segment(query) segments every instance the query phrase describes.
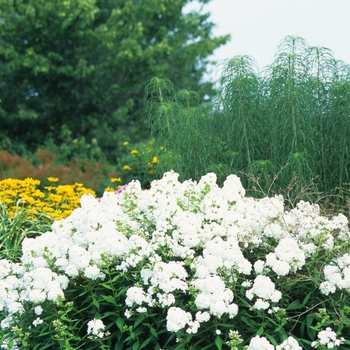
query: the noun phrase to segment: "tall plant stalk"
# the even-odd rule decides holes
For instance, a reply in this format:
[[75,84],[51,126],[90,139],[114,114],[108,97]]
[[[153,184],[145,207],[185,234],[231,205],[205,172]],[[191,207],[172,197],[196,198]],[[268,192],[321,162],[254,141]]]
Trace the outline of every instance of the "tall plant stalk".
[[173,169],[180,172],[184,178],[198,179],[208,171],[214,171],[222,182],[229,173],[238,174],[248,190],[255,185],[254,181],[259,181],[262,190],[266,192],[279,192],[293,183],[298,194],[302,188],[314,186],[313,190],[327,191],[340,187],[349,186],[350,111],[350,66],[335,60],[330,50],[325,48],[311,47],[301,38],[289,36],[281,42],[271,65],[261,72],[257,70],[255,61],[250,56],[237,56],[223,62],[218,94],[212,104],[202,102],[196,93],[185,91],[176,92],[170,81],[156,78],[151,81],[146,90],[152,134],[155,139],[157,147],[164,146],[167,151],[162,154],[163,166],[158,168],[162,171]]

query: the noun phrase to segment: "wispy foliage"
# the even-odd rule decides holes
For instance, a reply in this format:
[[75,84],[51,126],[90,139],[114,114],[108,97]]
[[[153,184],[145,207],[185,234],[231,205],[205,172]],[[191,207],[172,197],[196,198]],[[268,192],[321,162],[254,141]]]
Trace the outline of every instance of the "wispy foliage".
[[[249,191],[256,189],[257,180],[265,193],[278,192],[286,188],[293,182],[296,194],[300,194],[300,189],[308,187],[315,193],[319,191],[326,192],[338,189],[348,191],[350,162],[348,155],[350,143],[349,119],[350,105],[350,66],[335,59],[329,49],[310,46],[300,37],[287,36],[279,45],[273,63],[261,71],[257,70],[255,61],[250,56],[237,56],[223,62],[218,95],[211,105],[205,104],[197,100],[195,104],[189,105],[179,103],[178,96],[170,82],[157,79],[153,79],[148,87],[146,96],[150,105],[151,127],[157,143],[166,145],[166,151],[162,157],[158,169],[162,171],[173,169],[180,172],[184,178],[197,179],[208,171],[216,172],[220,180],[230,173],[238,174]],[[172,133],[159,132],[161,125],[164,130],[168,119],[172,122]],[[167,96],[165,102],[159,98],[162,94]],[[187,96],[196,96],[193,92]]]

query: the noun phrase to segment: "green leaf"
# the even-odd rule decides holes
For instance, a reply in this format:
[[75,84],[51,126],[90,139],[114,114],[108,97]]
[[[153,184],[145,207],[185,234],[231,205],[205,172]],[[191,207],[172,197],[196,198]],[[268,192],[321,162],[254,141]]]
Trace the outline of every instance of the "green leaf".
[[286,309],[287,311],[291,310],[300,309],[302,306],[302,304],[301,304],[299,299],[295,300],[291,303],[290,303]]
[[152,337],[147,338],[145,341],[144,340],[140,347],[140,349],[142,349],[148,345],[154,338]]
[[116,306],[117,305],[116,302],[115,298],[112,296],[106,295],[102,295],[102,298],[107,302]]
[[100,285],[109,290],[114,290],[115,288],[108,283],[100,283]]
[[145,318],[145,317],[141,315],[139,316],[138,316],[134,322],[134,326],[135,328],[143,322]]
[[133,346],[132,349],[133,350],[138,350],[140,348],[139,343],[139,341],[136,341]]
[[149,328],[151,334],[156,338],[158,337],[157,331],[152,327]]
[[116,343],[114,349],[115,350],[123,350],[124,348],[124,343],[119,341],[117,342]]
[[95,298],[94,297],[92,301],[94,306],[96,306],[97,309],[99,309],[99,303],[97,299]]
[[302,303],[303,308],[304,307],[310,299],[313,293],[312,291],[308,293],[305,297]]
[[116,324],[121,332],[123,332],[124,323],[124,319],[122,317],[118,317],[117,321],[116,319]]
[[215,344],[217,348],[217,349],[221,350],[222,348],[223,341],[220,336],[216,336],[215,343]]

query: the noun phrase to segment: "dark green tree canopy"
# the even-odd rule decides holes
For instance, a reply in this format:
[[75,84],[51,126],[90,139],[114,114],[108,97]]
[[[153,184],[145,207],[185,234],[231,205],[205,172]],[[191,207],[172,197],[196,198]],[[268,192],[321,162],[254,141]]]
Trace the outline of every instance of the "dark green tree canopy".
[[[1,0],[0,5],[0,132],[0,147],[20,151],[20,147],[33,150],[49,139],[58,144],[69,139],[84,137],[88,140],[96,138],[105,152],[112,153],[116,142],[123,138],[132,136],[145,137],[146,126],[143,108],[143,95],[146,84],[154,75],[171,79],[177,88],[194,89],[202,95],[213,93],[212,84],[200,82],[208,66],[208,58],[214,50],[228,41],[230,36],[213,37],[212,32],[214,24],[210,22],[209,15],[201,12],[182,13],[184,6],[192,0]],[[209,0],[200,0],[203,4]]]

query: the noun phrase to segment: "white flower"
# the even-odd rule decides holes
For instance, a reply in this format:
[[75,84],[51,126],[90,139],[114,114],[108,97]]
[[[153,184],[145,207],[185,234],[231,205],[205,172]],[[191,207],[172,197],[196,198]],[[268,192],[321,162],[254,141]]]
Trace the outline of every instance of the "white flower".
[[256,336],[252,338],[247,349],[248,350],[274,350],[274,346],[264,337]]
[[36,327],[44,322],[43,321],[43,320],[38,317],[31,323]]
[[275,290],[275,285],[271,280],[270,278],[266,276],[258,275],[255,279],[253,284],[252,291],[255,295],[261,298],[266,299],[270,299]]
[[93,318],[95,319],[89,321],[87,325],[88,326],[87,330],[87,334],[89,335],[91,334],[99,338],[103,338],[104,334],[103,329],[104,331],[105,326],[102,320]]
[[233,304],[228,305],[227,307],[227,311],[229,315],[230,320],[231,319],[235,317],[238,313],[238,308],[237,304],[231,303]]
[[262,310],[260,309],[264,310],[268,309],[270,305],[269,302],[265,301],[260,298],[258,298],[253,306],[253,308],[257,309],[258,310]]
[[143,290],[142,288],[138,287],[131,287],[127,290],[126,295],[127,296],[125,302],[127,306],[131,306],[135,303],[136,305],[140,305],[143,303],[149,303],[150,301],[150,299]]
[[170,307],[168,311],[166,319],[167,320],[166,327],[167,325],[167,330],[171,332],[176,332],[183,328],[190,322],[192,322],[192,317],[190,313],[185,311],[180,308],[176,307]]
[[336,286],[333,284],[327,281],[325,281],[321,283],[319,288],[320,288],[321,293],[327,296],[331,293],[335,293],[336,289]]
[[331,349],[337,346],[338,346],[344,342],[344,338],[340,338],[340,339],[337,338],[337,334],[329,327],[327,327],[326,330],[320,331],[317,336],[318,340],[312,342],[311,345],[312,347],[317,348],[321,345],[326,346]]
[[147,312],[147,308],[143,307],[140,307],[136,308],[136,311],[139,313],[146,313]]
[[209,312],[203,311],[205,312],[198,311],[195,316],[196,320],[200,323],[202,322],[206,322],[209,321],[210,317],[210,316]]
[[217,300],[219,301],[213,302],[210,305],[210,313],[215,316],[219,318],[226,312],[227,312],[227,306],[225,302],[221,300]]
[[284,276],[288,274],[290,270],[290,265],[285,261],[276,260],[273,265],[272,268],[272,269],[276,274],[280,276]]
[[277,346],[276,349],[277,350],[303,350],[301,346],[298,344],[297,340],[290,336],[289,338],[284,341],[283,342],[282,344]]
[[88,266],[84,271],[84,275],[85,277],[90,279],[95,280],[99,278],[104,278],[104,275],[97,266]]
[[254,269],[257,274],[262,274],[265,263],[265,262],[261,260],[257,260],[254,264]]
[[171,305],[175,303],[175,298],[173,294],[171,293],[165,294],[157,293],[158,300],[162,307],[166,307]]
[[42,290],[38,289],[34,289],[30,291],[28,297],[29,301],[30,301],[35,304],[41,303],[45,301],[47,296],[47,294]]
[[188,324],[188,329],[187,327],[186,331],[188,334],[193,334],[197,333],[198,330],[200,325],[198,321],[189,321]]
[[36,315],[41,315],[43,311],[42,307],[39,305],[35,307],[34,310]]

